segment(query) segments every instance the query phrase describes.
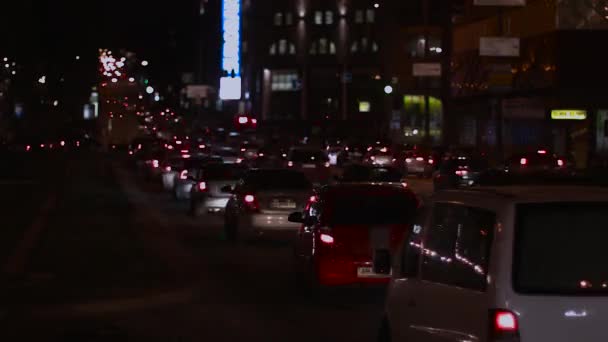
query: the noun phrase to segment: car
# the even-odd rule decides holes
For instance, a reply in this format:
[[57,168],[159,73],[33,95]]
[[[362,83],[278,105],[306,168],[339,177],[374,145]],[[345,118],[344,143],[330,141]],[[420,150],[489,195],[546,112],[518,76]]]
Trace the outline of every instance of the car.
[[364,157],[363,162],[367,164],[384,166],[391,165],[395,165],[397,162],[397,160],[392,152],[391,152],[386,148],[382,148],[374,150],[367,153]]
[[407,151],[404,158],[408,174],[415,175],[426,178],[430,178],[435,170],[437,166],[437,159],[431,153],[427,153],[418,151]]
[[196,217],[209,213],[216,213],[223,212],[231,195],[221,190],[227,186],[233,188],[247,170],[246,166],[241,164],[233,164],[209,163],[197,172],[196,177],[196,185],[191,188],[190,203],[190,210],[192,215]]
[[567,173],[571,171],[571,166],[565,158],[558,157],[556,154],[551,153],[544,149],[540,149],[535,152],[515,155],[508,159],[504,167],[505,171],[512,173],[529,173],[546,172]]
[[[608,220],[608,188],[571,185],[537,185],[488,186],[438,192],[425,206],[426,219],[421,219],[404,241],[392,264],[392,278],[388,288],[384,313],[379,335],[379,341],[569,341],[608,341],[608,332],[605,328],[605,318],[608,311],[608,275],[603,266],[608,254],[604,246],[608,232],[601,224]],[[379,269],[386,270],[387,264],[378,264]]]
[[299,171],[303,173],[308,177],[310,181],[316,184],[322,184],[328,182],[330,177],[330,165],[328,157],[323,150],[305,147],[298,147],[290,149],[285,164],[286,168]]
[[174,182],[173,195],[176,200],[186,200],[190,199],[191,190],[197,181],[197,176],[201,170],[209,163],[221,163],[221,159],[214,157],[201,157],[194,159],[187,159],[183,165],[183,168],[176,173]]
[[400,184],[359,183],[324,186],[311,200],[303,212],[295,212],[289,217],[292,222],[301,223],[295,248],[296,270],[302,280],[315,287],[360,284],[386,284],[390,278],[389,274],[376,273],[373,266],[376,258],[390,258],[395,252],[414,219],[419,203],[415,194]]
[[337,180],[342,183],[351,183],[372,182],[407,183],[404,173],[398,168],[390,166],[367,165],[361,164],[353,164],[345,168],[341,176]]
[[243,162],[243,158],[239,157],[239,154],[233,148],[229,147],[218,147],[213,150],[211,154],[212,156],[217,157],[222,159],[223,163],[230,164],[239,163]]
[[243,143],[240,148],[240,156],[243,160],[245,162],[249,162],[256,159],[258,157],[260,150],[260,146],[254,143],[248,142],[247,143]]
[[240,239],[250,239],[262,234],[272,232],[286,232],[294,236],[300,225],[288,221],[288,217],[291,212],[298,210],[303,210],[313,191],[313,187],[310,181],[300,172],[294,170],[278,169],[254,169],[248,171],[234,188],[227,186],[222,191],[232,194],[226,205],[224,220],[224,229],[227,239],[233,241]]
[[179,172],[185,168],[186,159],[181,155],[177,155],[169,158],[162,162],[160,167],[162,174],[161,176],[163,188],[166,191],[173,191],[175,187],[175,181],[179,176]]
[[442,160],[439,168],[435,173],[433,177],[433,186],[435,191],[453,188],[463,187],[467,187],[475,185],[480,176],[484,172],[488,171],[490,167],[486,158],[474,157],[458,156],[460,157],[453,157]]

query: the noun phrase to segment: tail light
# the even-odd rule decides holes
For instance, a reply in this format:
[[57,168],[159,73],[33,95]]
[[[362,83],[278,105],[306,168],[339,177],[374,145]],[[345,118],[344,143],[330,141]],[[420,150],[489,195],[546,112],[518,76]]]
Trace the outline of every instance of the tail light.
[[243,162],[243,159],[241,158],[237,158],[236,161],[237,164],[239,164]]
[[558,159],[557,162],[557,166],[559,167],[563,167],[565,163],[564,162],[562,159]]
[[320,241],[325,244],[332,245],[334,242],[334,237],[326,233],[321,233],[319,239],[320,237]]
[[201,149],[205,149],[206,147],[206,145],[202,144],[198,146],[200,150]]
[[517,316],[512,312],[507,310],[497,309],[490,311],[490,317],[489,322],[490,326],[488,330],[490,335],[488,340],[497,342],[502,341],[516,342],[520,341],[518,323]]
[[524,166],[527,165],[528,161],[527,158],[521,158],[520,161],[520,165]]
[[287,165],[289,166],[287,167],[293,167],[294,163],[292,161],[288,161]]
[[152,160],[152,167],[154,168],[158,168],[159,166],[159,161],[157,160]]
[[241,148],[240,150],[241,152],[245,152],[247,150],[245,148]]
[[407,158],[405,159],[406,163],[411,163],[412,161],[412,159],[411,158]]
[[171,166],[167,166],[163,169],[167,172],[170,172],[172,170]]
[[458,176],[464,176],[468,174],[468,171],[466,170],[459,170],[455,171],[455,174]]
[[60,146],[63,146],[61,147],[65,146],[65,141],[61,140],[63,141],[60,141]]
[[180,150],[181,153],[185,154],[189,153],[189,150]]
[[416,160],[418,161],[422,161],[425,159],[421,157],[417,157]]
[[186,170],[184,170],[180,172],[180,179],[184,180],[188,179],[187,178],[188,171]]
[[206,182],[202,181],[200,182],[199,182],[197,187],[199,191],[207,191],[207,186]]
[[264,153],[260,153],[259,152],[258,157],[264,157]]
[[255,211],[259,210],[259,203],[257,199],[254,195],[249,194],[244,196],[244,201],[247,207],[251,210]]
[[26,151],[30,151],[31,150],[31,146],[29,145],[26,146]]
[[540,154],[544,154],[542,155],[547,154],[547,151],[545,150],[538,150],[537,153]]
[[374,161],[375,160],[375,156],[370,156],[370,160]]
[[434,164],[434,160],[433,159],[429,159],[428,162],[428,164],[432,164],[430,165]]
[[330,163],[329,162],[325,162],[324,165],[327,169],[328,168],[330,167]]

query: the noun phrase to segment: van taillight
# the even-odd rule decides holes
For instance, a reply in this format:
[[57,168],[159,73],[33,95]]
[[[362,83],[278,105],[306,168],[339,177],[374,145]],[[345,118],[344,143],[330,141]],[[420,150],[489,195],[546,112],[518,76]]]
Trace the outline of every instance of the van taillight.
[[186,170],[184,170],[180,172],[180,179],[184,180],[188,179],[187,178],[188,171]]
[[334,243],[334,237],[330,235],[325,233],[321,233],[320,235],[320,239],[322,243],[330,245]]
[[489,333],[489,341],[499,342],[497,341],[520,342],[519,333],[519,328],[517,316],[511,311],[500,309],[490,310],[489,324],[490,322]]
[[204,182],[199,182],[198,185],[198,190],[201,191],[205,191],[207,190],[207,186],[206,182],[202,181]]

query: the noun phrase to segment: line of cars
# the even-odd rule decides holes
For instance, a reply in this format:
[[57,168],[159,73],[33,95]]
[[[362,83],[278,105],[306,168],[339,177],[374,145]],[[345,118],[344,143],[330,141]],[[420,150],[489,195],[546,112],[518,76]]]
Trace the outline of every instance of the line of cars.
[[[500,186],[487,181],[487,165],[480,159],[452,155],[443,161],[436,175],[455,175],[458,182],[439,188],[432,197],[424,202],[410,190],[401,168],[375,163],[349,165],[334,184],[315,187],[300,169],[293,166],[248,169],[245,165],[227,164],[220,160],[207,160],[196,176],[192,175],[191,211],[224,211],[224,232],[230,241],[257,239],[265,234],[281,232],[292,238],[296,273],[300,284],[310,288],[356,284],[383,284],[388,286],[385,307],[378,336],[379,341],[596,341],[607,341],[608,335],[600,326],[608,310],[605,300],[608,290],[608,275],[600,265],[607,257],[602,244],[608,233],[600,225],[608,208],[608,189],[576,186],[566,178],[565,185],[548,185],[546,177],[523,186],[504,181]],[[514,157],[498,170],[503,177],[545,175],[569,176],[567,162],[551,154],[538,152]]]

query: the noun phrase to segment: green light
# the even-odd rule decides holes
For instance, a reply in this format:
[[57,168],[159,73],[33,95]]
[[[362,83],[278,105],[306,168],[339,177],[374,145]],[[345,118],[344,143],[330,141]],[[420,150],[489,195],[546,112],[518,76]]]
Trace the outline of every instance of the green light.
[[148,85],[149,81],[148,79],[145,79],[144,82],[145,85]]

